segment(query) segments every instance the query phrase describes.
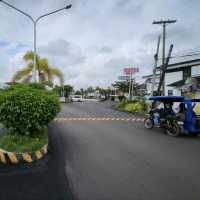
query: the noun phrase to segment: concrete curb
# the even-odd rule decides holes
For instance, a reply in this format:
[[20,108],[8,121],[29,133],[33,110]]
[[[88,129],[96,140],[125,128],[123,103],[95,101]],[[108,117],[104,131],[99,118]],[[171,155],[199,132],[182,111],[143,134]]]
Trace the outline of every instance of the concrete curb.
[[27,163],[31,163],[37,160],[39,160],[41,159],[47,154],[48,150],[48,145],[46,144],[40,149],[36,151],[32,152],[27,152],[23,153],[19,152],[9,152],[3,149],[0,149],[0,163],[5,164],[12,164]]

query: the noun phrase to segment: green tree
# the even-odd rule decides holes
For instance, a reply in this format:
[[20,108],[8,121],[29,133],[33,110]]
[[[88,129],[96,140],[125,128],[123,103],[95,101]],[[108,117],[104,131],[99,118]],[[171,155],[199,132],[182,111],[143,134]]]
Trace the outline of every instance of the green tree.
[[88,92],[86,93],[92,93],[96,90],[91,86],[89,87],[88,87],[86,91]]
[[79,90],[78,89],[75,93],[75,95],[82,95],[81,91]]
[[74,90],[73,86],[69,85],[64,85],[64,93],[66,98],[70,97],[69,96]]
[[64,95],[67,99],[69,96],[74,90],[73,86],[69,85],[64,85],[63,87],[61,86],[56,85],[53,90],[60,96],[63,96],[63,92],[64,90]]
[[122,92],[127,93],[129,90],[129,82],[124,82],[118,81],[117,83],[116,81],[116,86],[118,89],[119,90]]
[[[47,59],[45,58],[41,58],[37,55],[36,59],[37,65],[37,69],[39,76],[39,82],[44,84],[52,86],[54,77],[57,77],[59,80],[61,85],[63,85],[64,81],[64,76],[62,72],[58,69],[50,66]],[[12,82],[24,82],[26,83],[31,81],[32,76],[32,72],[34,64],[33,65],[34,58],[34,54],[32,51],[28,51],[24,56],[23,58],[26,63],[27,63],[26,67],[20,70],[15,73],[12,79]]]
[[57,95],[61,97],[62,96],[63,88],[63,87],[56,85],[53,89],[53,91],[55,91]]

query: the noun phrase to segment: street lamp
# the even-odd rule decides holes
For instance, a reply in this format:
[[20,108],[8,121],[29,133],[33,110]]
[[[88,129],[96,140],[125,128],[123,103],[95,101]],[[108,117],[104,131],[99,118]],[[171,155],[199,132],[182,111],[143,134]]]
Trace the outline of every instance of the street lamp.
[[33,74],[32,79],[33,77],[33,82],[37,82],[37,76],[36,72],[37,66],[36,60],[37,50],[37,45],[36,47],[37,43],[36,44],[37,37],[37,23],[43,18],[49,15],[54,14],[63,10],[69,9],[73,6],[70,4],[62,8],[45,14],[40,16],[36,19],[35,19],[30,15],[23,11],[17,8],[9,3],[5,2],[4,0],[0,0],[0,3],[2,3],[15,10],[26,16],[33,22],[34,28],[34,59],[33,64],[34,62],[33,70]]

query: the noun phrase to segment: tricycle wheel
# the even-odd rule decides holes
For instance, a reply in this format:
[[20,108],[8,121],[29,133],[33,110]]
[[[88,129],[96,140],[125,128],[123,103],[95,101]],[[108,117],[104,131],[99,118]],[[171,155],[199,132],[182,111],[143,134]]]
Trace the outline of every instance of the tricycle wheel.
[[167,124],[166,133],[171,136],[176,137],[180,135],[181,133],[180,128],[177,122],[169,120],[168,119]]
[[154,123],[152,119],[148,118],[147,118],[144,123],[146,129],[147,128],[148,129],[152,129],[154,125]]

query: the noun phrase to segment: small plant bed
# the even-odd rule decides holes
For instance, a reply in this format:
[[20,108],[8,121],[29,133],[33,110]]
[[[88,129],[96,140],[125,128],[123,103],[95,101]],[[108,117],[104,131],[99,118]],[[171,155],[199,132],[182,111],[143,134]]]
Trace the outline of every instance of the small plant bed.
[[38,84],[20,84],[9,87],[0,92],[0,123],[2,123],[6,131],[0,136],[0,163],[14,163],[16,164],[22,161],[31,162],[42,158],[47,152],[48,138],[47,127],[49,123],[53,120],[60,110],[60,104],[59,99],[55,93],[47,90],[42,85]]
[[46,130],[43,134],[39,134],[36,136],[32,137],[25,135],[14,135],[7,133],[1,136],[0,139],[0,148],[5,150],[9,152],[19,152],[23,153],[28,152],[32,152],[36,151],[40,149],[47,144],[48,144],[48,135]]
[[136,113],[139,114],[145,114],[147,113],[148,107],[147,103],[143,100],[137,100],[129,101],[125,100],[125,101],[120,102],[117,107],[118,110],[125,112],[133,113],[136,114]]

